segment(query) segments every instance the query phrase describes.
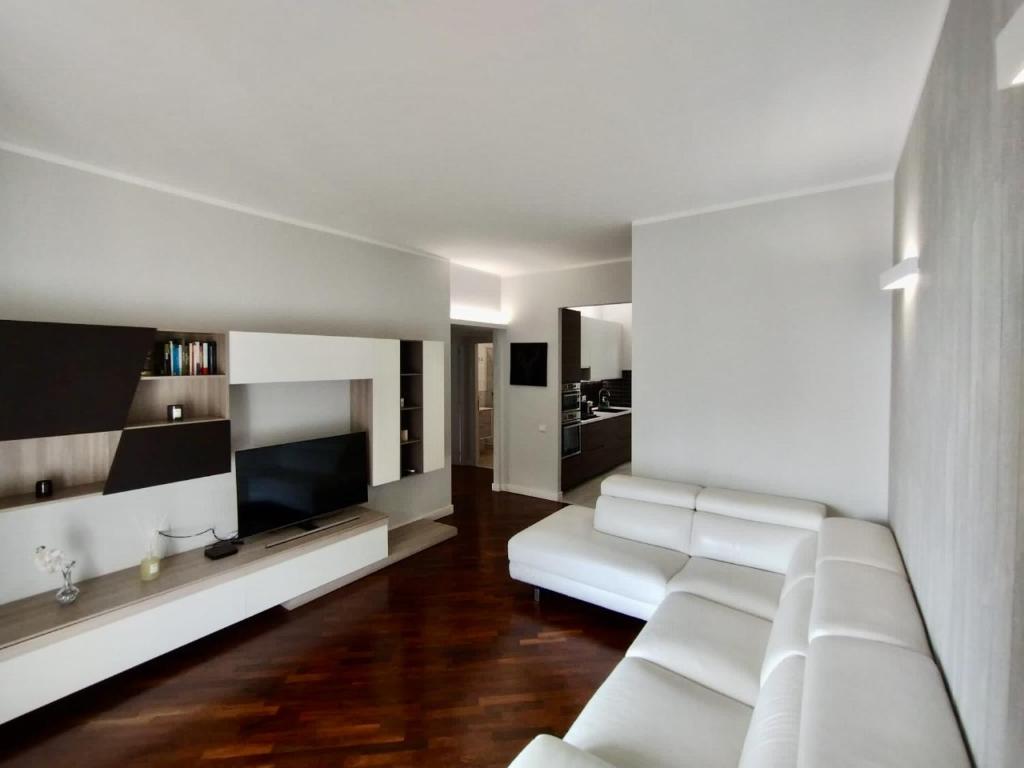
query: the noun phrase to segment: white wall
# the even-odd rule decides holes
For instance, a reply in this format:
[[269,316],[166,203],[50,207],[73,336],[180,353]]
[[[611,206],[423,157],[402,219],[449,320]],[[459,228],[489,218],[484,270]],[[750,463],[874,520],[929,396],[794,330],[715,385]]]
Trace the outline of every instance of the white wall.
[[[508,332],[496,335],[496,369],[507,372],[495,383],[501,393],[497,410],[502,426],[498,436],[504,457],[497,481],[503,489],[549,498],[558,498],[560,475],[560,375],[559,308],[631,301],[631,278],[629,261],[582,268],[506,277],[502,279],[502,310],[509,315]],[[546,342],[548,346],[548,386],[544,388],[509,386],[507,379],[508,346],[509,342]]]
[[496,312],[501,309],[501,279],[498,275],[455,264],[450,264],[450,288],[452,308],[457,312],[461,310],[485,310]]
[[633,367],[633,471],[642,475],[803,497],[825,502],[840,514],[886,520],[890,352],[890,295],[879,290],[878,275],[891,264],[893,186],[883,183],[633,227],[634,336]]
[[[146,325],[183,330],[249,330],[448,340],[449,333],[449,267],[445,262],[251,216],[10,153],[0,151],[0,316],[10,319]],[[215,524],[222,533],[235,529],[235,480],[228,474],[132,492],[0,513],[0,602],[53,587],[53,579],[34,572],[31,556],[36,544],[66,547],[79,561],[78,575],[83,577],[132,565],[140,560],[149,529],[166,526],[189,534]],[[241,395],[233,388],[235,440],[262,442],[316,435],[348,426],[347,384],[263,385]],[[391,515],[393,524],[422,516],[450,504],[450,471],[446,469],[370,490],[370,505]]]

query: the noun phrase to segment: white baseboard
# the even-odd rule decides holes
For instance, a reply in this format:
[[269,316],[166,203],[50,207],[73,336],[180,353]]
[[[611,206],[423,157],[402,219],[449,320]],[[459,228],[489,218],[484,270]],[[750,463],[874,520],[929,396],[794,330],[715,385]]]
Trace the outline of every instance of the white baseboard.
[[504,484],[498,490],[511,493],[539,498],[552,501],[561,501],[561,493],[548,490],[535,488],[513,484]]

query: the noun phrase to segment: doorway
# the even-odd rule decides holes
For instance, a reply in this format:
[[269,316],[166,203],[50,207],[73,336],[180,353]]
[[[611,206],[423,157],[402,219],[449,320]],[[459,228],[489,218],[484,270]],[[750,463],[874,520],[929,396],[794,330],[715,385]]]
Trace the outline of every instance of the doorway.
[[475,466],[493,468],[494,428],[494,377],[493,373],[494,353],[494,342],[474,343],[476,364],[475,387],[476,418],[475,423]]
[[451,325],[452,401],[451,417],[452,449],[452,464],[479,467],[493,470],[495,463],[496,407],[495,389],[495,349],[493,331],[488,328]]

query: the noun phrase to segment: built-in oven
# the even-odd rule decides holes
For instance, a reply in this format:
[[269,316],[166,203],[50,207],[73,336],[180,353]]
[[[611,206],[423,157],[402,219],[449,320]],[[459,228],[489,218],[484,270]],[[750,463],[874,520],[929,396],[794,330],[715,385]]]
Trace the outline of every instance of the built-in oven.
[[563,384],[561,396],[562,400],[561,410],[564,412],[569,411],[579,411],[581,404],[581,387],[579,383]]
[[575,419],[567,418],[564,414],[561,429],[561,453],[562,459],[580,454],[582,450],[581,438],[582,434],[581,429],[581,422],[577,411]]

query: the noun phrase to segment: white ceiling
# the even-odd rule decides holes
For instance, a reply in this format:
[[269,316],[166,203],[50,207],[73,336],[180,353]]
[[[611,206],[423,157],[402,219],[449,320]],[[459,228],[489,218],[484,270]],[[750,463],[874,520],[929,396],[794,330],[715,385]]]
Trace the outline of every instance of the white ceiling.
[[893,173],[936,41],[948,0],[444,0],[405,2],[378,0],[101,0],[85,3],[50,0],[0,0],[0,140],[339,230],[434,253],[465,264],[505,274],[629,257],[631,220]]

